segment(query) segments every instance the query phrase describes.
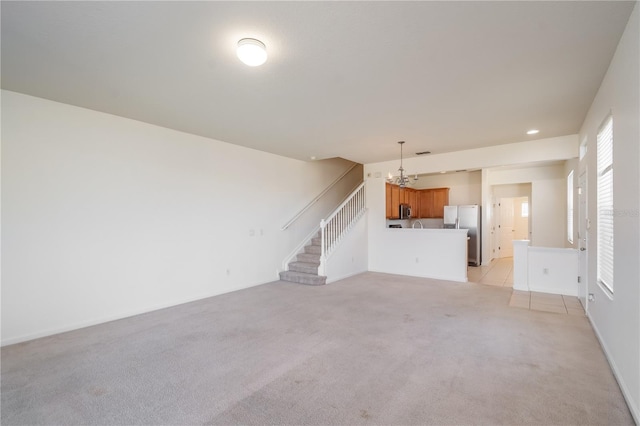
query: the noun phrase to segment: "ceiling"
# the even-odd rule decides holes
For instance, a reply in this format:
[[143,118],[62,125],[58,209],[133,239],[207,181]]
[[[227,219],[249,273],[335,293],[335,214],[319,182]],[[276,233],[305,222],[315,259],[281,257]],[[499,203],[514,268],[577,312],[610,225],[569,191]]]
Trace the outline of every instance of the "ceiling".
[[[363,164],[399,158],[398,140],[405,140],[405,158],[426,150],[439,153],[577,133],[605,73],[635,2],[604,1],[510,2],[156,2],[1,2],[2,88],[83,107],[302,160],[342,157]],[[267,45],[269,60],[257,69],[245,66],[235,56],[236,42],[245,37],[259,38]],[[527,137],[526,130],[540,128],[540,134]]]

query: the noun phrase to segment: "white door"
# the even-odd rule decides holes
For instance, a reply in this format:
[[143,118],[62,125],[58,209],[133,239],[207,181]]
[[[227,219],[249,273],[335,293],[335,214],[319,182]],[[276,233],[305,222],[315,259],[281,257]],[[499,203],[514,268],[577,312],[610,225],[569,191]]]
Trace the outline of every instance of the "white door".
[[500,258],[513,256],[514,223],[514,198],[501,198],[499,201],[499,205],[498,209],[500,209],[498,229],[499,236],[498,257]]
[[514,240],[527,240],[529,237],[529,233],[528,229],[529,225],[529,204],[528,197],[519,197],[513,199],[514,205],[513,209],[514,213]]
[[578,295],[583,307],[587,308],[587,303],[588,263],[588,238],[589,220],[587,214],[587,170],[579,176],[578,187],[578,238],[579,260],[579,272]]

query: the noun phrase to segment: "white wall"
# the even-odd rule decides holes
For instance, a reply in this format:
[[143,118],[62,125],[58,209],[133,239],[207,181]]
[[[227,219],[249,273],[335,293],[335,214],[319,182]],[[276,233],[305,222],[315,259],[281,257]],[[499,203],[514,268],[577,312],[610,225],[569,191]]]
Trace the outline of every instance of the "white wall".
[[546,166],[499,169],[490,169],[488,175],[488,185],[492,187],[509,184],[531,184],[530,209],[530,238],[532,246],[543,247],[564,247],[566,238],[566,182],[564,174],[564,163]]
[[[588,175],[588,213],[591,224],[588,236],[589,266],[588,292],[594,294],[595,301],[587,304],[589,317],[600,340],[636,421],[640,423],[640,264],[640,175],[639,170],[640,152],[640,7],[637,2],[608,70],[580,131],[580,140],[587,140],[588,146],[587,154],[580,162],[580,175],[586,168]],[[597,266],[596,137],[599,126],[611,112],[613,116],[614,148],[613,152],[614,190],[614,292],[610,297],[596,281]]]
[[531,183],[523,183],[519,184],[504,184],[494,185],[491,187],[494,200],[495,199],[505,198],[509,198],[528,197],[530,200],[531,194]]
[[573,296],[578,297],[578,285],[577,281],[578,271],[578,255],[577,250],[569,248],[560,248],[528,247],[527,276],[528,287],[530,291]]
[[287,253],[296,245],[280,227],[352,164],[344,160],[303,162],[81,108],[10,92],[2,91],[2,344],[7,344],[156,309],[276,280],[276,272]]
[[514,283],[513,287],[515,290],[528,291],[574,296],[578,297],[578,285],[577,281],[578,271],[578,250],[569,248],[529,247],[529,240],[513,240],[514,258]]
[[482,204],[481,195],[481,171],[439,174],[418,176],[420,177],[412,187],[417,189],[430,188],[449,188],[449,205],[459,205]]
[[327,260],[325,272],[327,277],[327,283],[333,282],[364,272],[368,271],[368,249],[367,214],[365,213],[343,238],[336,247]]
[[381,178],[367,179],[368,234],[369,252],[368,266],[370,271],[466,282],[467,278],[467,241],[466,230],[438,229],[392,229],[386,228],[385,209],[385,181]]

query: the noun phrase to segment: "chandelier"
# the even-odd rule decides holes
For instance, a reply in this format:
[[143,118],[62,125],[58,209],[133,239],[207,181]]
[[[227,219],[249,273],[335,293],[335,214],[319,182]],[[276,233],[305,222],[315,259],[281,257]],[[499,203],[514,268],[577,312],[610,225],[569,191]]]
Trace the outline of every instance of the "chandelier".
[[[399,171],[400,175],[396,177],[392,176],[390,172],[386,180],[390,183],[398,185],[401,189],[412,183],[410,177],[404,174],[404,169],[402,163],[403,158],[402,153],[403,152],[402,147],[405,141],[399,141],[401,153],[400,157],[401,161]],[[415,182],[418,178],[417,173],[413,178]]]

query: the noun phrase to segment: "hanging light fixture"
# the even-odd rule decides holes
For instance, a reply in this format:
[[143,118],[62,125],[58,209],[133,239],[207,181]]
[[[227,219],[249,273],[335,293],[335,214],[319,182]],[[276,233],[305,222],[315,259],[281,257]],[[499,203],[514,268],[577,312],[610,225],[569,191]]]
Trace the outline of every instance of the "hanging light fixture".
[[[410,177],[404,174],[403,162],[403,158],[402,154],[403,150],[402,147],[405,141],[399,141],[401,152],[400,159],[401,161],[399,171],[400,175],[396,177],[392,176],[390,171],[387,180],[387,182],[398,185],[401,189],[412,183]],[[413,178],[415,182],[418,178],[417,173]]]

